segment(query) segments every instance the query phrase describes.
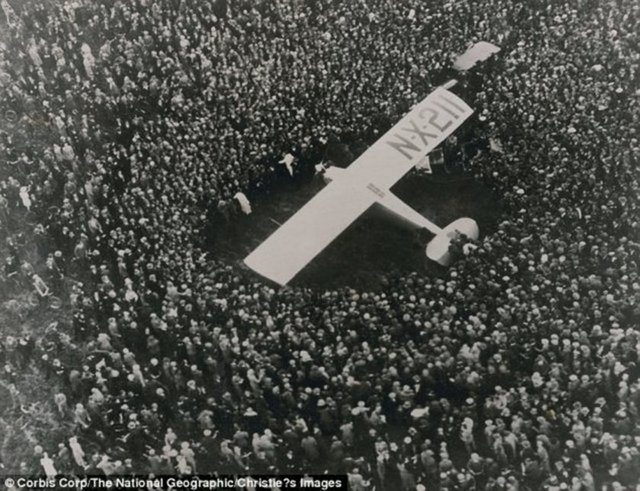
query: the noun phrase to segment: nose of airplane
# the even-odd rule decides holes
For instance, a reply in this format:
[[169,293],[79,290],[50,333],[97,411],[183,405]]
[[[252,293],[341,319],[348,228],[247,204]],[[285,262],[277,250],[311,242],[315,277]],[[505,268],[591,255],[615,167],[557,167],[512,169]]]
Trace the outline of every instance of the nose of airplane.
[[449,247],[451,240],[462,234],[474,240],[479,237],[479,228],[474,219],[464,217],[456,220],[441,230],[428,244],[426,248],[426,254],[428,258],[444,266],[449,266],[451,262],[451,257],[449,251]]

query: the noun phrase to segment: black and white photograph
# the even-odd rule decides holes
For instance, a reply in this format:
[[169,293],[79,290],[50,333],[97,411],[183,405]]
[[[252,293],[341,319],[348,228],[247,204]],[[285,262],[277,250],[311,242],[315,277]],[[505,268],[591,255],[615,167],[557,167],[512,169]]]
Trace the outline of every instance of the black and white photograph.
[[629,0],[0,0],[0,490],[287,491],[640,491],[640,1]]

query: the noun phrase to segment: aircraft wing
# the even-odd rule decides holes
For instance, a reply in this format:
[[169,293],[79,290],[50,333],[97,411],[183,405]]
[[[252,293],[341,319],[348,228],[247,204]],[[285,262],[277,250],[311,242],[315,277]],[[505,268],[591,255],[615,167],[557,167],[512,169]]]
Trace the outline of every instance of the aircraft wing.
[[316,195],[248,256],[244,260],[245,264],[261,275],[279,284],[284,285],[374,203],[378,200],[378,196],[368,189],[360,181],[355,187],[351,182],[340,180],[331,183]]
[[366,151],[334,181],[321,191],[247,257],[243,262],[258,273],[282,285],[287,283],[307,264],[374,203],[385,196],[380,190],[387,190],[392,186],[426,155],[458,128],[473,112],[470,107],[454,94],[443,88],[438,88],[416,106],[398,123]]
[[348,167],[345,176],[365,184],[372,183],[383,189],[388,189],[415,166],[423,157],[434,149],[457,129],[474,111],[461,99],[450,91],[440,87],[415,106],[409,113]]

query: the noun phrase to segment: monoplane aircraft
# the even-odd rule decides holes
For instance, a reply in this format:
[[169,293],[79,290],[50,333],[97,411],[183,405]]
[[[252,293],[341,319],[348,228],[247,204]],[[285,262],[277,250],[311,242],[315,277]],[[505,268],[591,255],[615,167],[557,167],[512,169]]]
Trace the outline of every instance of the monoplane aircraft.
[[476,223],[472,218],[459,218],[443,229],[431,222],[390,192],[391,187],[460,126],[474,112],[465,102],[446,88],[440,86],[422,101],[413,107],[409,113],[345,169],[331,167],[324,169],[325,177],[330,183],[282,225],[244,260],[249,267],[261,275],[281,285],[286,284],[315,257],[372,205],[379,205],[404,222],[418,229],[425,228],[436,236],[426,246],[426,257],[445,266],[450,263],[449,244],[459,233],[476,240],[480,232]]

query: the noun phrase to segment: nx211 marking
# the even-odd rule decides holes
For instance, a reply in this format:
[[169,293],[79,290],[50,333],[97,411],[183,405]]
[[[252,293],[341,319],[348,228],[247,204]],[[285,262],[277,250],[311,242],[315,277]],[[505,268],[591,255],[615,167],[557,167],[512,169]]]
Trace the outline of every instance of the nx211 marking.
[[[438,99],[431,100],[429,105],[423,106],[417,114],[417,119],[408,119],[408,125],[398,129],[406,134],[401,134],[398,132],[393,133],[394,140],[389,140],[385,142],[392,148],[408,159],[412,158],[415,154],[423,152],[424,146],[429,144],[438,138],[441,134],[446,132],[461,116],[464,112],[464,109],[450,99],[440,94]],[[417,144],[415,141],[419,137],[422,145]],[[435,134],[431,131],[436,130]]]

